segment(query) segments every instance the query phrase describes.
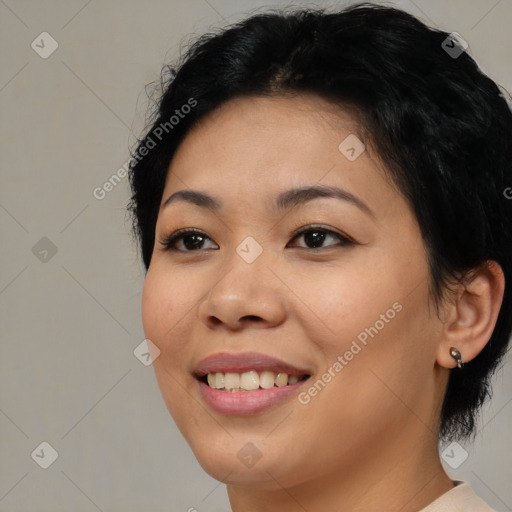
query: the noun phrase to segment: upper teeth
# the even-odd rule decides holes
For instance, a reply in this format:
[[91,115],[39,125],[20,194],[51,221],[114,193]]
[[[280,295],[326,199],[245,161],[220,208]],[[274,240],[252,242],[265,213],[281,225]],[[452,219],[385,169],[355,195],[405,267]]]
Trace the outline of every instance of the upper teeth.
[[256,371],[252,370],[247,372],[241,373],[225,372],[211,373],[207,375],[207,380],[210,387],[221,390],[234,391],[246,391],[255,390],[259,388],[268,389],[276,386],[280,387],[297,383],[300,377],[294,375],[290,376],[286,373],[277,373],[270,371],[263,371],[259,373]]

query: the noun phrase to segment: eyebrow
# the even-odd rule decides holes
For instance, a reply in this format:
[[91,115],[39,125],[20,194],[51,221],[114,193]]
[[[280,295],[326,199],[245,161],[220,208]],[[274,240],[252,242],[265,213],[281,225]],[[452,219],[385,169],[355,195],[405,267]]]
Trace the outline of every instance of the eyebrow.
[[[371,217],[375,219],[375,214],[366,203],[354,195],[347,191],[333,186],[319,186],[318,185],[293,189],[283,192],[276,197],[275,204],[275,208],[278,213],[292,208],[318,198],[336,198],[350,203],[356,206]],[[220,210],[223,206],[221,201],[205,193],[189,189],[175,192],[168,197],[161,207],[161,211],[170,204],[177,201],[184,201],[215,212]]]

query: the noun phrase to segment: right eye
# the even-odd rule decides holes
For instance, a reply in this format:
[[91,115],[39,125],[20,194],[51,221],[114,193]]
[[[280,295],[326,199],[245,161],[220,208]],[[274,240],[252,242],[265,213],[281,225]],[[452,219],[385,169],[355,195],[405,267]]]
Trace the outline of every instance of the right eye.
[[[166,251],[188,252],[192,252],[203,249],[204,240],[211,240],[204,233],[198,230],[194,230],[185,228],[177,231],[161,240],[160,241],[162,248]],[[176,247],[179,245],[186,248],[184,249]]]

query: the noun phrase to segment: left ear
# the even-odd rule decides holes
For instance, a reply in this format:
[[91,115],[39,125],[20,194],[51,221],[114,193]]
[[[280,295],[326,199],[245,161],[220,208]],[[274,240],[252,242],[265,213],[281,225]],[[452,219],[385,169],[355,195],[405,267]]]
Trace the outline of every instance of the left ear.
[[505,281],[501,266],[496,261],[487,261],[479,267],[472,270],[457,288],[455,299],[446,306],[441,341],[437,351],[436,358],[437,364],[450,369],[458,365],[455,360],[450,354],[451,347],[456,348],[461,354],[463,363],[467,363],[476,357],[486,345],[492,335],[502,303],[504,293]]

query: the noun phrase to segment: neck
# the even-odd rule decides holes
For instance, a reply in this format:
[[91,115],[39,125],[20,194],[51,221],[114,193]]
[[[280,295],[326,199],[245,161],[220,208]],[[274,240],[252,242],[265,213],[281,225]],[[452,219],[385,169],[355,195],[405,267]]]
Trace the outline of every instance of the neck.
[[327,474],[301,483],[295,486],[271,491],[233,485],[228,485],[227,490],[233,512],[269,512],[278,510],[282,512],[297,512],[301,511],[316,512],[331,510],[335,507],[337,512],[381,512],[386,511],[417,512],[453,487],[453,482],[445,472],[439,460],[437,438],[422,424],[418,424],[406,438],[403,434],[396,437],[394,442],[387,442],[378,454],[370,450],[352,463],[349,468],[340,468]]

